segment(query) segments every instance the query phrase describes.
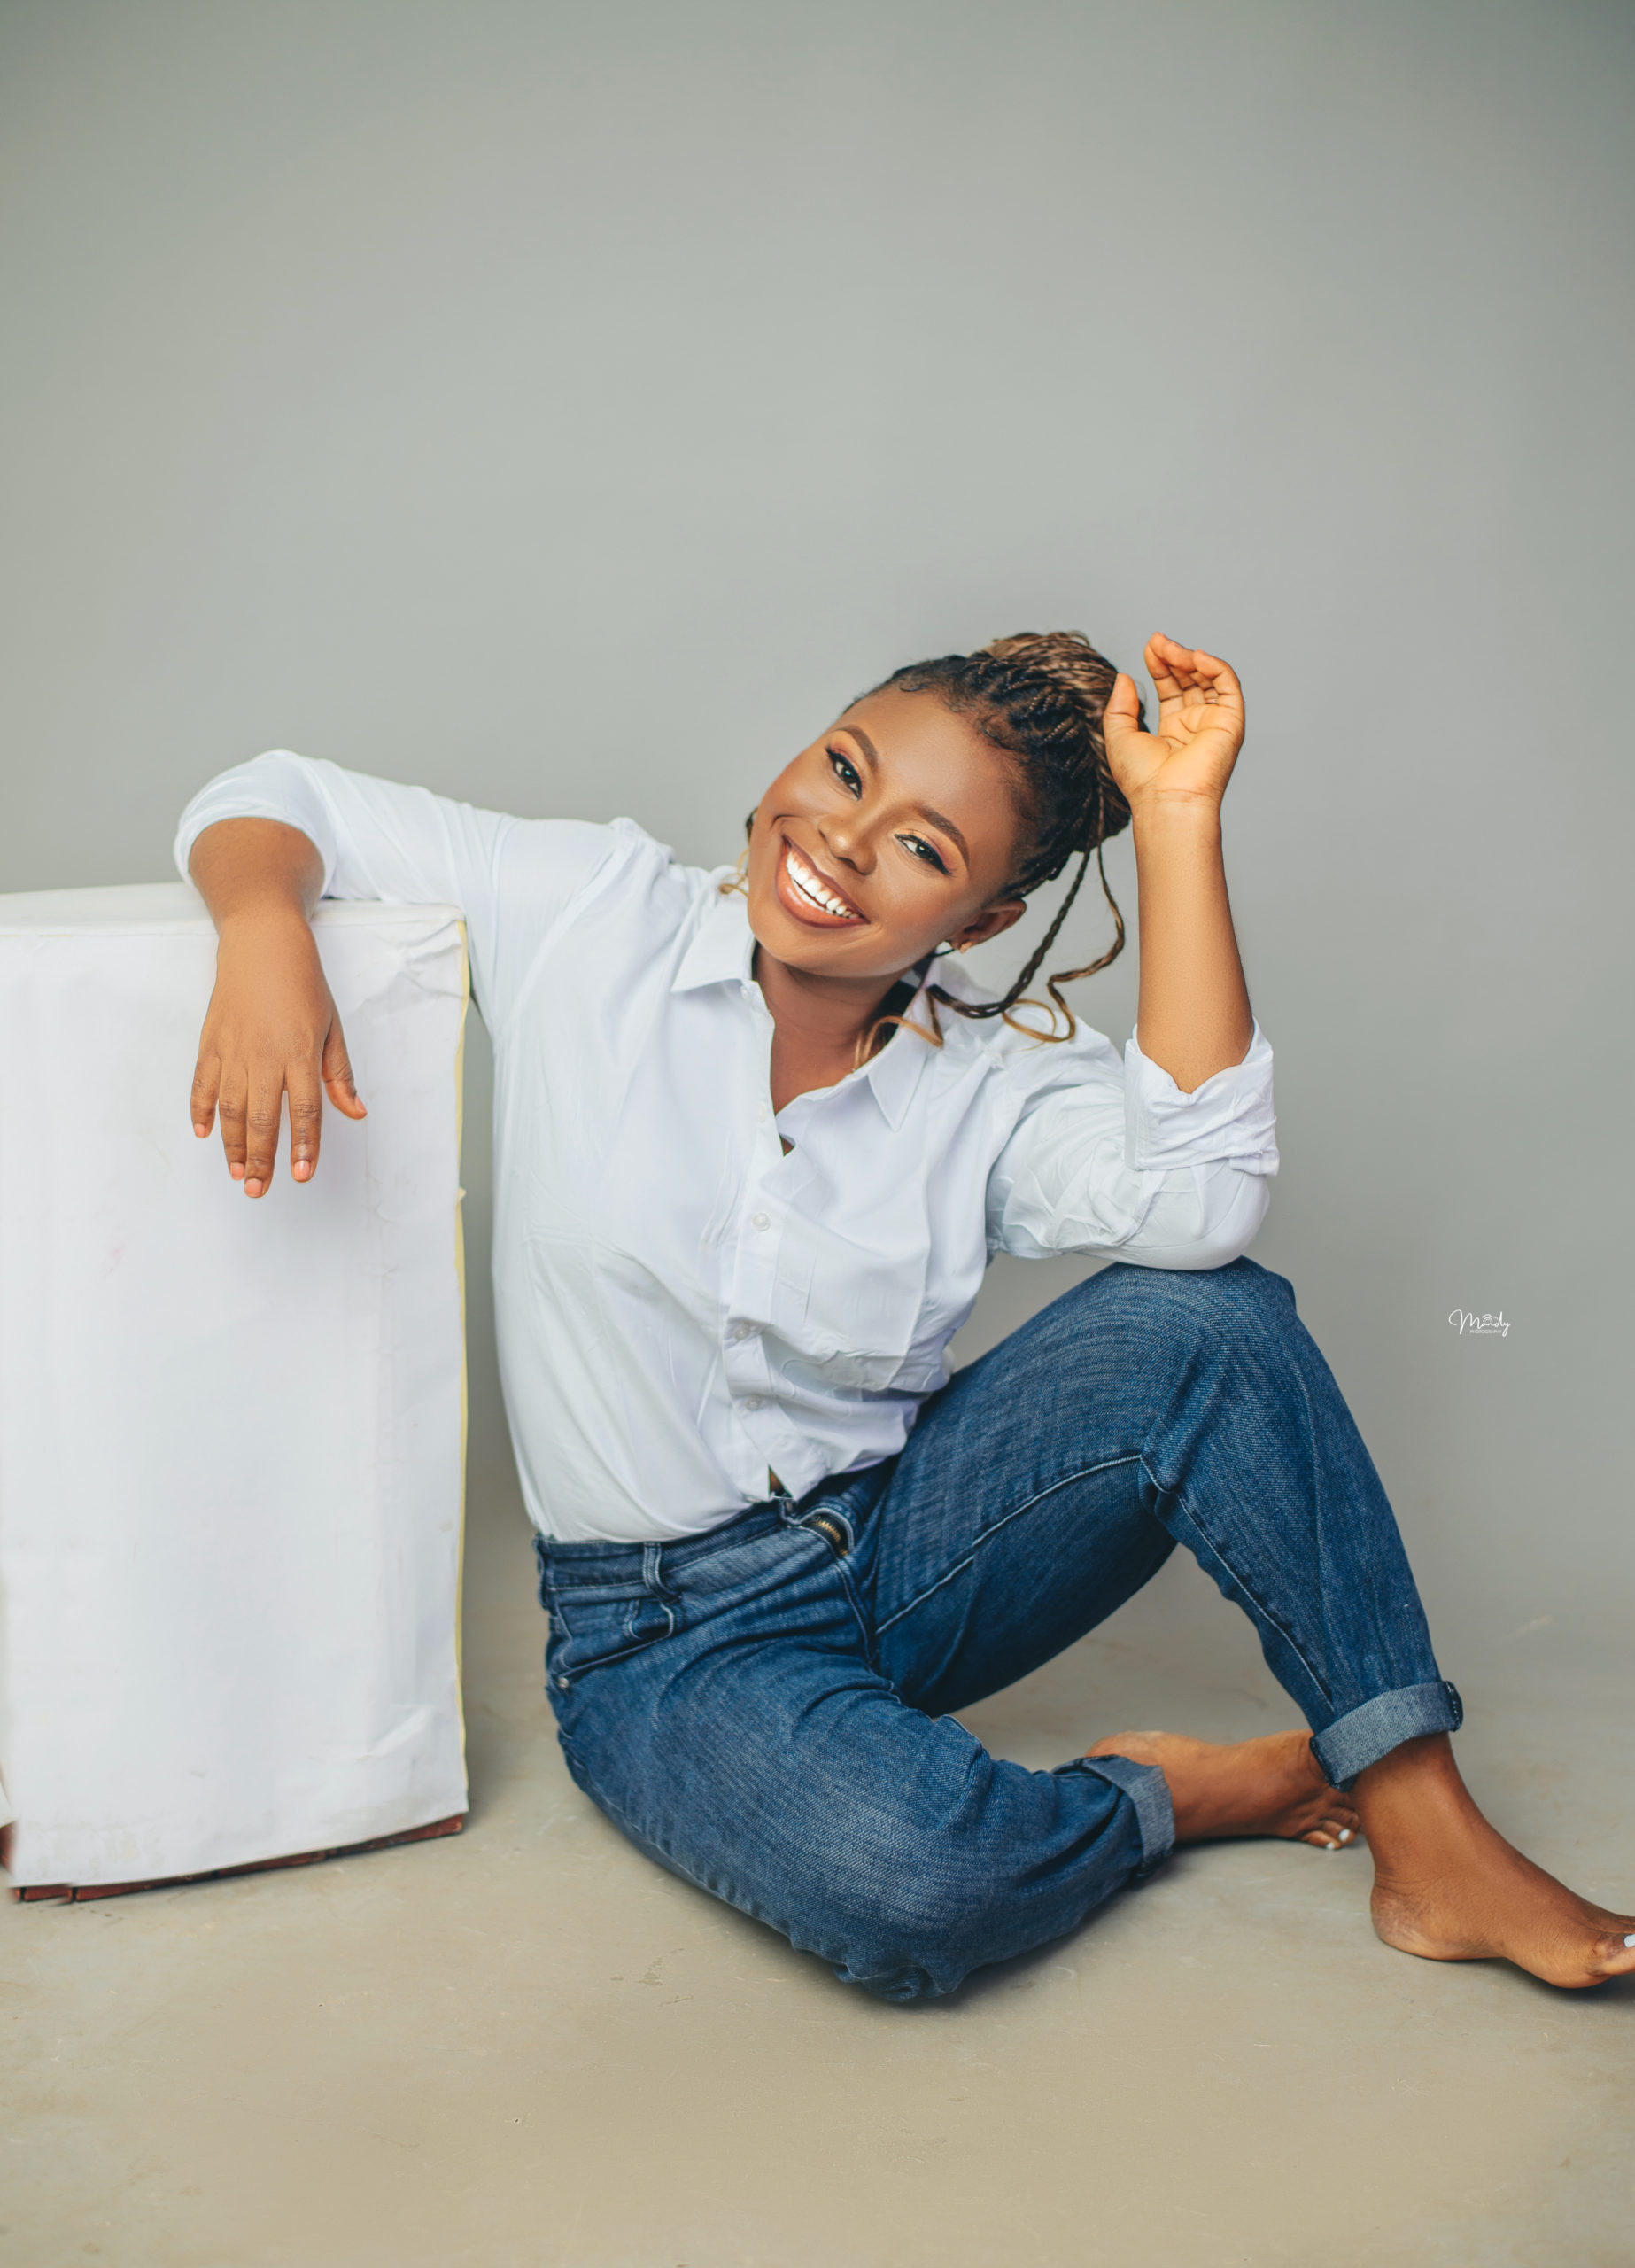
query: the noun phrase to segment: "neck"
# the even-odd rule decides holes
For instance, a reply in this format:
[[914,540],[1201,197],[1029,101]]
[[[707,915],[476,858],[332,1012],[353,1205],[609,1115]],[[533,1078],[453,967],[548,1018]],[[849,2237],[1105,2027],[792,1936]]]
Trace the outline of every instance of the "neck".
[[890,977],[815,977],[802,968],[794,968],[758,946],[756,950],[756,979],[769,1008],[781,1045],[793,1045],[809,1057],[843,1063],[848,1070],[857,1060],[857,1049],[879,1012],[879,1005],[907,972]]

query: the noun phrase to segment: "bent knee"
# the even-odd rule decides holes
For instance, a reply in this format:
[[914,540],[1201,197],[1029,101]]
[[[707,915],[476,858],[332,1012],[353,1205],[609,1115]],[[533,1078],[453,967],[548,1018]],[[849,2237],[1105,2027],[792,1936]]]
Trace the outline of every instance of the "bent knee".
[[1124,1263],[1104,1273],[1120,1278],[1113,1296],[1144,1319],[1151,1319],[1168,1334],[1240,1340],[1247,1334],[1275,1336],[1299,1327],[1294,1290],[1288,1279],[1244,1256],[1220,1268],[1198,1271],[1138,1268]]
[[839,1946],[829,1953],[839,1977],[903,2006],[949,1993],[973,1970],[1006,1961],[1066,1934],[1128,1876],[1128,1867],[1081,1868],[1047,1889],[1032,1870],[1008,1863],[1003,1856],[926,1848],[911,1868],[895,1868],[891,1879],[866,1881],[852,1869],[843,1888],[845,1919]]
[[837,1977],[862,1987],[874,1996],[899,2005],[940,1997],[954,1991],[973,1969],[1003,1961],[1036,1941],[1020,1931],[1012,1900],[996,1887],[993,1895],[932,1904],[923,1900],[883,1900],[852,1914],[841,1949],[830,1953]]

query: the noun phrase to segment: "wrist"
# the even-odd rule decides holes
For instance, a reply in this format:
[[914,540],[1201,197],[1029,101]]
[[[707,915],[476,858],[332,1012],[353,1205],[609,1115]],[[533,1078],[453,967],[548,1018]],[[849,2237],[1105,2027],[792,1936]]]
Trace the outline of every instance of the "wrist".
[[1193,840],[1219,841],[1221,829],[1220,797],[1208,792],[1167,789],[1151,793],[1131,801],[1131,827],[1136,838],[1180,836]]
[[229,906],[213,911],[220,942],[225,943],[253,938],[263,940],[284,936],[310,937],[310,917],[301,897],[284,889],[272,887],[236,894]]

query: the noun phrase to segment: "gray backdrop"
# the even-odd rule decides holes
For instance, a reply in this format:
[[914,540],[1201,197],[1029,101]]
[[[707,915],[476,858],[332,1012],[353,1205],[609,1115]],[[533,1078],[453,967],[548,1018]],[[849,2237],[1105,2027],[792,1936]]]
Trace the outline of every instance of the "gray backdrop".
[[[1155,626],[1226,652],[1247,684],[1251,735],[1228,804],[1230,873],[1257,1008],[1277,1050],[1283,1171],[1256,1256],[1291,1275],[1397,1500],[1449,1657],[1547,1628],[1575,1645],[1621,1631],[1635,1573],[1625,1474],[1630,768],[1622,687],[1629,612],[1632,11],[1622,4],[1253,4],[1253,0],[678,5],[43,0],[0,11],[4,812],[0,889],[162,877],[176,810],[207,773],[275,743],[531,814],[634,815],[693,860],[731,858],[760,783],[852,694],[900,661],[1023,627],[1080,625],[1130,664]],[[965,1341],[985,1344],[1074,1274],[1003,1263]],[[489,1319],[473,1313],[475,1466],[504,1478]],[[488,1196],[477,1038],[469,1170],[479,1286]],[[1134,961],[1082,992],[1090,1020],[1125,1036]],[[1452,1310],[1503,1310],[1507,1337],[1459,1336]],[[1069,936],[1084,959],[1104,933],[1091,913]]]

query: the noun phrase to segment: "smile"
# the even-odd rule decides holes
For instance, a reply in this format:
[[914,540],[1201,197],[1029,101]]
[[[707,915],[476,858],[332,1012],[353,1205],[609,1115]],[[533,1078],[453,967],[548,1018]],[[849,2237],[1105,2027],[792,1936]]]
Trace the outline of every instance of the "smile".
[[779,871],[780,896],[787,909],[801,919],[818,921],[825,926],[861,922],[865,917],[828,879],[810,865],[786,838]]

